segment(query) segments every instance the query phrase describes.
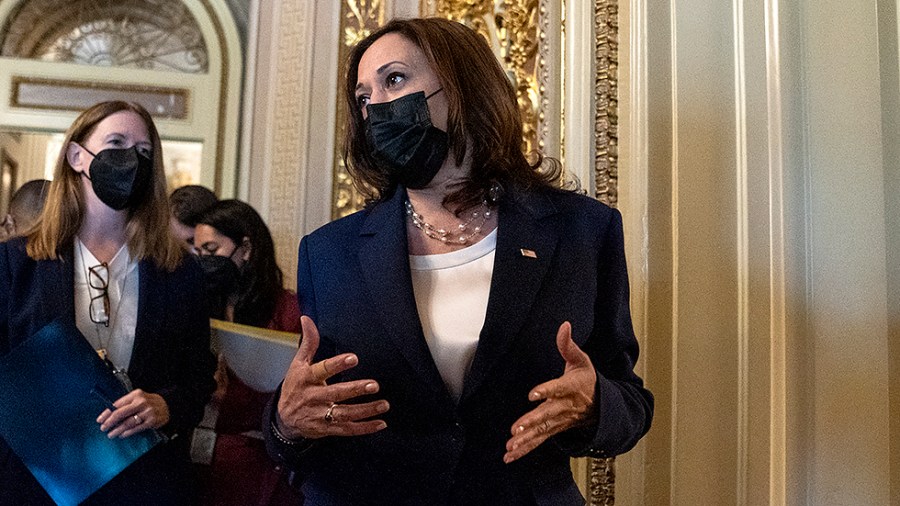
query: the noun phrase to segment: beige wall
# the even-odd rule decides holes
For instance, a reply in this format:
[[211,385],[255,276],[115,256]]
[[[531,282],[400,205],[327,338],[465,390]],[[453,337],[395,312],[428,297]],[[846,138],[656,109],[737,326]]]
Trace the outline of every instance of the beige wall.
[[[898,281],[898,134],[897,21],[895,0],[722,2],[715,0],[670,0],[666,2],[630,2],[625,15],[645,16],[646,78],[635,71],[628,79],[644,81],[645,98],[624,105],[646,108],[648,161],[622,170],[646,173],[648,212],[648,333],[645,344],[647,379],[658,400],[656,422],[645,444],[643,490],[619,497],[618,504],[897,504],[898,446],[897,408],[898,345],[889,346],[889,315],[893,315],[892,336],[897,337]],[[619,26],[642,26],[630,19]]]

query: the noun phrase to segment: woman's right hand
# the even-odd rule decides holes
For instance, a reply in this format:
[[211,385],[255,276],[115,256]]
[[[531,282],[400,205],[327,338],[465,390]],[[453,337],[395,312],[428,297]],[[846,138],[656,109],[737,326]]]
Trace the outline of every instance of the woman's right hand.
[[341,404],[359,396],[375,394],[379,391],[378,382],[369,379],[330,384],[325,381],[333,376],[358,365],[358,357],[354,354],[342,354],[312,364],[319,345],[319,333],[314,323],[309,317],[301,316],[302,336],[300,346],[286,374],[277,408],[276,419],[277,429],[286,437],[292,439],[315,439],[327,436],[353,436],[369,434],[386,428],[386,423],[379,419],[370,419],[388,411],[389,405],[386,399],[357,404]]

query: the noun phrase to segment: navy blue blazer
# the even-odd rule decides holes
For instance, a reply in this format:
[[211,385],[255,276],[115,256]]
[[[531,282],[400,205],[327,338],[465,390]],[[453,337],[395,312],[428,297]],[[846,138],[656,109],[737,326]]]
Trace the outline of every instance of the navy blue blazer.
[[[162,271],[150,261],[140,261],[139,266],[138,314],[133,352],[127,372],[135,387],[161,395],[168,404],[171,420],[162,430],[175,438],[170,442],[157,447],[123,472],[88,500],[88,504],[166,504],[188,502],[188,486],[187,446],[191,430],[202,418],[204,407],[215,387],[214,374],[217,362],[209,349],[209,323],[202,296],[202,272],[195,260],[186,257],[181,266],[173,272]],[[6,354],[18,344],[58,317],[66,318],[74,324],[74,270],[70,255],[66,259],[34,261],[25,253],[25,239],[19,238],[0,244],[0,355]],[[7,445],[0,439],[0,504],[54,504]],[[35,420],[35,436],[40,437],[40,424],[54,422]]]
[[[570,456],[611,456],[630,450],[650,427],[654,398],[632,370],[639,353],[630,318],[628,285],[620,213],[594,200],[571,192],[542,190],[533,192],[510,192],[500,201],[497,246],[485,323],[458,405],[450,396],[429,352],[417,312],[409,266],[402,190],[379,205],[324,226],[303,239],[299,249],[298,296],[302,312],[314,319],[322,337],[316,360],[346,352],[358,354],[359,365],[336,378],[335,382],[371,378],[381,383],[380,397],[390,402],[386,429],[368,436],[325,438],[298,445],[283,445],[267,430],[270,452],[300,474],[307,504],[516,504],[584,504],[570,471]],[[598,415],[596,425],[559,434],[511,465],[502,462],[512,423],[535,406],[526,397],[532,387],[561,375],[565,366],[554,342],[559,325],[570,320],[575,342],[590,356],[598,374],[595,403]],[[523,249],[532,250],[537,258],[523,254]]]

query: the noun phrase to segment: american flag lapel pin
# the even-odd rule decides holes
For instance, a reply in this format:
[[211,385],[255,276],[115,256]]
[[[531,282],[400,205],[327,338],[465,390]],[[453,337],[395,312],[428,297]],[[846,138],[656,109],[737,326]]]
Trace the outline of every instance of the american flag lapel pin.
[[536,259],[537,257],[536,253],[532,250],[523,248],[519,250],[521,251],[520,252],[523,257],[532,258]]

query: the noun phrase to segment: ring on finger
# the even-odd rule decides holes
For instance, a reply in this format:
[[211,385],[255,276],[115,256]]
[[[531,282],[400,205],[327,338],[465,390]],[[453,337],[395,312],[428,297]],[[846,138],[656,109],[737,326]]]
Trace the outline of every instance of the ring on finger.
[[143,421],[139,415],[135,414],[133,417],[137,425],[141,425],[143,422]]
[[333,414],[334,408],[338,405],[335,403],[331,403],[331,404],[325,413],[324,418],[325,422],[331,423],[335,422],[335,418]]

